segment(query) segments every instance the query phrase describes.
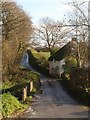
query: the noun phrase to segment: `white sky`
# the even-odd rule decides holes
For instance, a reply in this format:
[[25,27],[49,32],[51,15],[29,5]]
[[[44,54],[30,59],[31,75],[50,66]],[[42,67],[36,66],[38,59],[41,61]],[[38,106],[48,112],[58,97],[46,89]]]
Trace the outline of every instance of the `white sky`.
[[36,24],[37,24],[40,19],[40,18],[45,17],[49,17],[57,21],[58,20],[62,20],[64,16],[65,15],[69,12],[72,11],[72,8],[67,5],[63,4],[67,1],[71,1],[69,0],[16,0],[17,3],[22,6],[25,11],[29,14],[31,15],[33,23]]
[[[57,20],[59,21],[63,19],[65,14],[67,16],[71,14],[72,14],[73,8],[71,6],[64,4],[72,1],[79,1],[77,0],[14,0],[18,3],[17,4],[21,5],[26,12],[32,17],[32,21],[34,24],[38,24],[39,20],[43,17],[49,17],[57,21]],[[89,1],[87,0],[78,0],[81,1]]]

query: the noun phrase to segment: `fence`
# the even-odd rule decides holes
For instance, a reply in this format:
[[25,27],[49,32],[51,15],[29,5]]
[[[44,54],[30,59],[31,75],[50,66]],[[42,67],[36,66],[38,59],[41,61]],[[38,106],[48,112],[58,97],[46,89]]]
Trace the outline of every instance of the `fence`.
[[33,87],[33,82],[34,81],[30,80],[29,86],[24,86],[22,90],[22,100],[24,100],[25,102],[25,100],[30,93],[31,91],[32,93]]

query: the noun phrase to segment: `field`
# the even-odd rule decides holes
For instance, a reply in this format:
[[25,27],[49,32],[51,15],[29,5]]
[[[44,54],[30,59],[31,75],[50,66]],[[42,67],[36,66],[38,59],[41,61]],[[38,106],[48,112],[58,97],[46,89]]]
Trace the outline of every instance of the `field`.
[[31,50],[34,56],[34,57],[38,59],[38,58],[45,57],[47,60],[50,56],[50,53],[48,52],[37,52],[37,51],[33,49]]

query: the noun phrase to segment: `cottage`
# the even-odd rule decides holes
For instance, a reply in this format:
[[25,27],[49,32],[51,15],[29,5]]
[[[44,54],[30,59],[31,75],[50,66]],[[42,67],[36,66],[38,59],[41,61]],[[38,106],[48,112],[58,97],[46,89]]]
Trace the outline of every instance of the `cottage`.
[[55,53],[51,56],[50,56],[48,60],[49,60],[49,73],[54,76],[61,76],[61,75],[64,71],[63,65],[64,67],[65,63],[65,58],[69,56],[72,50],[73,51],[75,47],[76,46],[77,46],[76,38],[72,38],[72,41],[69,42]]

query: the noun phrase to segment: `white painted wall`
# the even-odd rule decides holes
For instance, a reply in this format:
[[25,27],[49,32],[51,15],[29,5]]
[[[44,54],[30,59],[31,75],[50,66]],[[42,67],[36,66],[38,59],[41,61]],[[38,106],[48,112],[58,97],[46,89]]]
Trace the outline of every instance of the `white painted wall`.
[[49,73],[53,75],[57,75],[61,76],[61,75],[64,71],[63,66],[61,66],[65,64],[65,60],[64,59],[60,61],[49,61]]

